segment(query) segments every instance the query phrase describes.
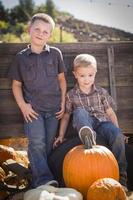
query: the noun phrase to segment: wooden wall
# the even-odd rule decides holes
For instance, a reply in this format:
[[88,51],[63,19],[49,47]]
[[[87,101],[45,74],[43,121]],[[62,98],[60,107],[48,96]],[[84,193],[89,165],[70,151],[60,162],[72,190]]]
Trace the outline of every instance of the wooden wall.
[[[117,102],[117,107],[118,109],[117,114],[119,121],[120,126],[122,129],[124,134],[133,134],[133,42],[121,43],[86,43],[64,44],[53,44],[62,50],[63,55],[65,63],[68,70],[67,75],[68,89],[74,85],[74,81],[72,73],[72,63],[75,56],[80,53],[87,53],[92,54],[96,57],[98,64],[98,71],[96,79],[96,82],[107,89]],[[11,83],[7,76],[7,72],[14,57],[17,52],[22,49],[27,45],[25,44],[0,44],[0,138],[6,138],[10,137],[23,136],[23,132],[22,117],[20,112],[13,97],[11,89]]]

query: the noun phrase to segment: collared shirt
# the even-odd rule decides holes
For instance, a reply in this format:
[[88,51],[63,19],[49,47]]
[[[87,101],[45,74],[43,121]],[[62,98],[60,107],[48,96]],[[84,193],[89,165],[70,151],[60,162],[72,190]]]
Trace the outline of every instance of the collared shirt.
[[31,47],[29,46],[25,49],[21,51],[17,54],[13,63],[9,70],[8,76],[12,79],[15,80],[22,82],[22,87],[25,101],[29,103],[33,106],[34,109],[41,111],[51,111],[60,109],[61,93],[61,92],[58,79],[58,74],[66,71],[63,60],[62,54],[60,50],[55,47],[53,47],[46,45],[43,51],[39,54],[37,54],[31,51]]
[[115,111],[116,107],[115,103],[113,99],[104,88],[101,88],[103,87],[93,85],[93,89],[92,89],[91,93],[87,94],[81,91],[77,83],[74,88],[69,91],[68,92],[66,98],[66,111],[67,113],[71,113],[77,108],[83,108],[89,112],[91,116],[97,117],[96,118],[100,121],[105,121],[109,120],[107,114],[106,115],[106,110],[110,107],[112,107]]

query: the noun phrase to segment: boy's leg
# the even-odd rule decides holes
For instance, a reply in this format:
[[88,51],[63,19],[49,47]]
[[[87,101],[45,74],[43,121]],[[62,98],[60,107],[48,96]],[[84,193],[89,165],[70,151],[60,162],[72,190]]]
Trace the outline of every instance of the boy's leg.
[[[82,142],[83,143],[85,144],[87,140],[91,142],[92,140],[92,144],[95,144],[96,136],[96,134],[93,129],[94,117],[93,119],[90,115],[85,109],[81,108],[78,108],[74,110],[73,115],[73,124],[74,128],[76,128],[79,134],[79,136]],[[90,137],[91,141],[89,139]]]
[[125,153],[125,147],[124,138],[123,134],[122,134],[120,129],[113,124],[114,123],[107,121],[109,122],[101,122],[97,128],[96,131],[99,136],[101,135],[105,140],[105,141],[108,145],[110,149],[116,158],[116,159],[118,162],[120,173],[120,183],[125,186],[127,185],[127,176],[126,169],[127,165]]
[[77,131],[79,132],[79,131],[83,126],[87,126],[91,128],[92,130],[93,128],[93,120],[92,118],[86,110],[82,108],[78,108],[74,110],[73,115],[73,127],[76,128]]
[[37,120],[35,119],[34,118],[32,122],[25,123],[25,132],[27,136],[29,141],[28,148],[28,154],[31,166],[32,173],[33,179],[32,183],[32,187],[36,187],[43,184],[47,183],[49,181],[53,180],[53,177],[50,171],[47,163],[46,146],[46,140],[44,124],[44,120],[42,116],[40,115],[39,115]]
[[45,115],[45,119],[46,135],[46,148],[47,156],[50,154],[53,148],[53,146],[54,140],[56,135],[59,122],[60,121],[56,118],[55,113],[56,112],[51,113],[53,112],[49,113],[46,113]]

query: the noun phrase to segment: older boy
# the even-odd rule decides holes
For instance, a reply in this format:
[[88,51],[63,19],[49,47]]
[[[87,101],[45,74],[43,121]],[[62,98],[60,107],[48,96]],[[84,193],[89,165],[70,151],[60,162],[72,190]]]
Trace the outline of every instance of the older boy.
[[125,153],[124,138],[120,130],[118,125],[118,121],[115,113],[113,110],[114,105],[115,105],[113,100],[106,90],[100,87],[95,85],[95,78],[97,70],[97,64],[96,60],[92,55],[86,54],[79,54],[74,60],[74,69],[73,73],[77,82],[74,88],[70,90],[67,94],[66,103],[66,111],[61,121],[58,139],[57,137],[54,144],[55,147],[59,143],[63,143],[65,133],[69,120],[71,113],[73,113],[73,125],[79,133],[79,137],[84,144],[88,136],[91,137],[92,144],[95,144],[96,134],[102,136],[108,145],[115,156],[118,162],[120,171],[120,183],[126,188],[126,164]]
[[27,136],[29,141],[28,150],[28,154],[31,166],[32,174],[33,175],[32,186],[34,188],[40,185],[45,184],[50,184],[55,185],[59,184],[55,181],[47,163],[47,156],[50,154],[58,125],[58,121],[62,116],[64,112],[65,103],[66,83],[64,74],[65,70],[63,59],[60,50],[54,47],[50,47],[47,43],[51,35],[54,28],[55,24],[53,20],[49,15],[42,13],[38,13],[33,16],[29,26],[30,44],[28,47],[17,54],[14,62],[9,72],[9,77],[13,79],[12,87],[14,96],[19,107],[24,117],[25,123],[24,121],[25,132]]

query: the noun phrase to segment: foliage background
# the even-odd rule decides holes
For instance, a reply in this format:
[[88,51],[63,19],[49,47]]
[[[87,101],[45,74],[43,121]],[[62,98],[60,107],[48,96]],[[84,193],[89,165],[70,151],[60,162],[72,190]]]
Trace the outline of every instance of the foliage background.
[[65,42],[63,43],[76,42],[91,42],[124,41],[133,41],[133,34],[114,28],[95,24],[85,21],[76,19],[70,14],[66,12],[62,12],[58,10],[52,0],[47,0],[43,2],[46,2],[39,5],[35,5],[34,0],[19,0],[19,4],[10,9],[5,9],[5,8],[2,3],[2,1],[0,1],[0,42],[17,43],[25,43],[29,42],[28,28],[28,22],[35,13],[40,12],[44,12],[48,14],[53,17],[53,18],[56,23],[56,27],[50,42],[56,43]]
[[64,30],[60,26],[57,21],[57,16],[60,15],[65,15],[57,10],[52,0],[47,0],[45,4],[42,4],[38,6],[35,6],[35,4],[33,0],[19,0],[19,5],[16,6],[10,9],[5,9],[5,8],[0,0],[0,41],[3,42],[13,42],[18,43],[22,42],[24,43],[29,41],[29,36],[27,31],[28,29],[28,22],[33,15],[38,12],[44,12],[52,16],[55,21],[57,24],[50,42],[75,42],[77,41],[73,34],[68,32]]

